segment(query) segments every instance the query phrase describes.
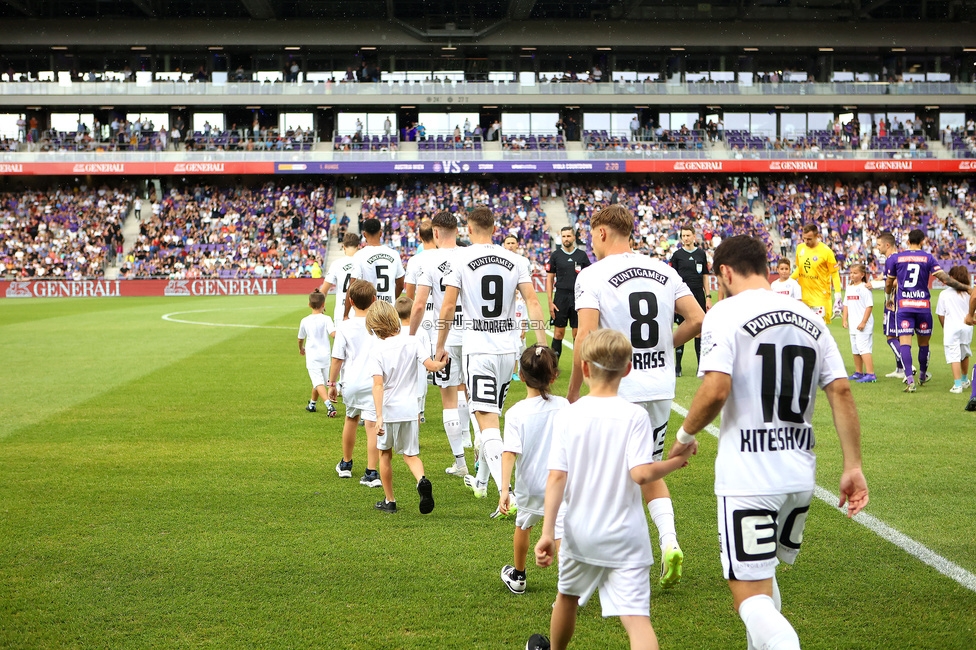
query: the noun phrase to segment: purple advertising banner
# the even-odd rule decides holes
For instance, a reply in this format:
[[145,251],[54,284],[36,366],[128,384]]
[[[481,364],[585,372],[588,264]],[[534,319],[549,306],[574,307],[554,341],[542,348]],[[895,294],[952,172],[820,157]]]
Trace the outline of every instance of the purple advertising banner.
[[275,163],[275,174],[376,174],[409,173],[460,174],[473,173],[520,173],[619,172],[625,171],[625,161],[465,161],[447,159],[434,161],[355,161]]

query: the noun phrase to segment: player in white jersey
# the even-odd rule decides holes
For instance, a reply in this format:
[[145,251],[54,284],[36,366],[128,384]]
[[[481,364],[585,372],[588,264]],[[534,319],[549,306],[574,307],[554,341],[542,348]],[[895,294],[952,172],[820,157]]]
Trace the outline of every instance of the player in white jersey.
[[334,322],[340,322],[343,318],[346,292],[353,277],[352,273],[354,266],[353,258],[359,247],[360,239],[359,235],[355,233],[346,233],[342,242],[344,257],[335,260],[328,269],[319,290],[326,296],[334,286],[336,293],[334,311]]
[[814,434],[811,423],[818,385],[826,392],[843,453],[843,471],[840,482],[840,506],[847,502],[849,518],[868,504],[868,488],[861,469],[860,424],[841,355],[823,320],[792,299],[772,293],[769,288],[765,243],[745,235],[725,239],[714,254],[713,270],[729,298],[718,303],[705,318],[702,333],[701,385],[696,393],[670,454],[681,453],[698,443],[693,436],[722,413],[715,471],[715,491],[718,498],[718,523],[723,569],[733,596],[733,604],[746,627],[749,648],[800,649],[798,635],[783,615],[774,573],[780,560],[791,564],[798,553],[815,484]]
[[[577,278],[575,303],[579,318],[579,327],[568,394],[570,402],[578,401],[582,377],[582,361],[578,346],[590,333],[600,328],[614,329],[628,337],[633,347],[632,371],[620,381],[619,396],[644,408],[650,419],[656,459],[663,458],[664,442],[676,383],[675,372],[674,347],[692,340],[700,331],[703,313],[698,301],[673,268],[659,260],[631,252],[629,239],[634,225],[633,215],[621,204],[614,204],[598,212],[591,220],[592,246],[598,261],[580,272]],[[662,557],[661,585],[666,587],[678,583],[682,572],[683,554],[677,541],[673,507],[667,485],[661,480],[641,486],[652,519],[658,530]],[[684,319],[672,335],[672,324],[676,313]]]
[[777,271],[779,278],[771,283],[771,290],[775,293],[788,296],[797,300],[802,300],[802,291],[797,281],[791,278],[792,268],[792,264],[789,259],[783,257],[778,260],[777,265]]
[[[456,304],[454,312],[454,327],[446,340],[447,364],[442,370],[432,375],[434,385],[440,389],[442,404],[442,414],[443,424],[455,461],[445,472],[462,478],[468,474],[464,450],[466,438],[468,442],[469,414],[464,383],[463,357],[461,351],[461,328],[463,324],[461,306]],[[435,321],[428,319],[439,314],[443,303],[445,288],[444,279],[451,271],[453,259],[457,250],[456,244],[458,231],[457,220],[450,212],[442,211],[433,216],[432,223],[434,250],[424,250],[424,262],[417,280],[417,289],[411,319],[410,332],[417,333],[421,327],[431,332],[431,342],[437,342],[434,333]],[[432,310],[428,312],[425,306],[428,302],[432,304]]]
[[[516,302],[515,312],[516,328],[512,335],[516,340],[518,345],[517,354],[517,359],[521,357],[522,352],[526,349],[526,345],[525,341],[528,329],[528,315],[525,303],[521,296],[516,292],[515,298]],[[503,248],[517,254],[519,243],[518,237],[511,234],[506,236],[503,242]],[[518,381],[518,362],[512,376],[512,381]]]
[[512,333],[515,327],[515,294],[517,290],[525,300],[538,344],[546,345],[541,309],[531,279],[528,260],[492,243],[495,221],[490,209],[479,205],[468,216],[469,236],[473,245],[455,251],[451,273],[444,278],[445,290],[439,317],[437,360],[447,360],[446,342],[453,325],[457,303],[460,298],[464,317],[462,338],[470,406],[481,430],[480,466],[477,477],[465,477],[465,481],[479,499],[487,496],[488,473],[494,478],[497,488],[501,490],[501,457],[503,449],[499,418],[514,368],[517,345]]
[[[354,255],[353,278],[363,279],[373,284],[377,292],[377,299],[393,304],[403,289],[405,273],[399,253],[391,248],[381,244],[381,225],[378,219],[370,219],[364,221],[362,225],[363,236],[367,244]],[[349,309],[347,299],[346,314]]]
[[[422,274],[422,267],[429,254],[437,249],[433,237],[433,230],[429,221],[425,220],[417,230],[422,243],[422,249],[409,259],[405,270],[404,283],[405,295],[413,301],[416,296],[418,279]],[[429,336],[434,319],[433,304],[432,298],[428,297],[424,304],[423,324],[422,328],[427,335],[426,340],[433,354],[432,342]],[[425,402],[427,390],[427,381],[425,376],[421,398]],[[425,422],[424,409],[422,406],[421,411],[421,422]]]

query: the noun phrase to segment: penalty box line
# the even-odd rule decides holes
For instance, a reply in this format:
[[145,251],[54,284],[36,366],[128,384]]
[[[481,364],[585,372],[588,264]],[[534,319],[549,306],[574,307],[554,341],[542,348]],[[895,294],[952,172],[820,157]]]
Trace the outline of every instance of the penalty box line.
[[[911,556],[934,569],[969,590],[976,592],[976,575],[956,564],[863,510],[852,519],[883,539],[903,550]],[[839,496],[816,484],[814,491],[814,495],[833,509],[846,515],[847,507],[838,507]],[[687,409],[673,402],[671,410],[683,417],[687,415]],[[717,439],[720,431],[715,425],[710,424],[704,429]],[[569,349],[573,348],[571,343],[564,341],[563,345]],[[546,331],[551,337],[552,332]]]

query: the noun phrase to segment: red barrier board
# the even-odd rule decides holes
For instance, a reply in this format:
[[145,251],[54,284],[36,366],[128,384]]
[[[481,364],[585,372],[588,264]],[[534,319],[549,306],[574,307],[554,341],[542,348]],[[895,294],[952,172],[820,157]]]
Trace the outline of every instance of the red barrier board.
[[[136,175],[225,174],[244,175],[275,174],[275,162],[104,162],[92,161],[80,163],[0,163],[0,175]],[[97,159],[97,155],[92,156]]]
[[976,160],[915,159],[907,160],[895,159],[873,160],[864,159],[758,160],[741,159],[737,160],[627,160],[625,172],[634,173],[767,173],[800,172],[853,173],[897,172],[946,173],[969,172],[976,170]]

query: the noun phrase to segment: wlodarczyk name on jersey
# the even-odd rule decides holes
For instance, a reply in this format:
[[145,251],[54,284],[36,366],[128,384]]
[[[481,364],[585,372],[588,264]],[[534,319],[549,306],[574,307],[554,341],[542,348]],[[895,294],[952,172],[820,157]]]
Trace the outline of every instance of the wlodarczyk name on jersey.
[[754,338],[767,329],[778,326],[787,325],[798,327],[812,336],[815,340],[819,340],[822,331],[815,323],[792,311],[786,310],[780,310],[759,315],[743,325],[743,329]]
[[814,446],[815,441],[812,427],[797,427],[789,426],[776,428],[760,429],[740,429],[740,452],[749,452],[754,453],[782,451],[810,451]]
[[664,285],[668,282],[667,276],[651,269],[635,267],[627,269],[613,276],[609,280],[610,284],[615,288],[630,280],[641,278],[650,279]]
[[394,262],[394,258],[390,255],[385,253],[379,253],[370,257],[367,261],[371,264],[378,260],[384,260]]
[[514,265],[511,261],[496,255],[489,255],[487,256],[477,258],[468,263],[468,265],[471,270],[475,270],[483,266],[490,264],[495,264],[503,266],[509,270],[513,269]]

